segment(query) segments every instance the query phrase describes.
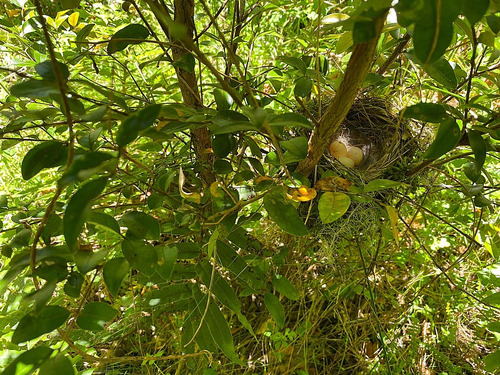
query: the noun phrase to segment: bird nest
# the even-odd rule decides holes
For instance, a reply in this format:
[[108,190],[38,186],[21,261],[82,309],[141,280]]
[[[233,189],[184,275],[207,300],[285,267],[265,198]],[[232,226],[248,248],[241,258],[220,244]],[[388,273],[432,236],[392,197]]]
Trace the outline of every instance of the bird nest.
[[[329,154],[325,158],[326,166],[323,162],[319,165],[326,170],[342,170],[344,175],[348,175],[353,181],[365,183],[382,176],[393,166],[397,164],[408,165],[418,146],[417,142],[413,134],[409,121],[396,114],[391,103],[386,99],[375,97],[361,96],[353,104],[332,141],[338,140],[348,147],[359,147],[363,152],[363,161],[355,168],[347,168]],[[314,115],[318,113],[317,104],[312,103],[309,111]],[[322,109],[326,109],[328,102],[326,102]]]

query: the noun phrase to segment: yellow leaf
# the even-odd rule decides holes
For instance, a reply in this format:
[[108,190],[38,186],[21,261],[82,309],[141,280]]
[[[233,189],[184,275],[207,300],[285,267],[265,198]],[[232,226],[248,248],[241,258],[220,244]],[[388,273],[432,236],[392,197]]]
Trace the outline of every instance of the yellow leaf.
[[317,194],[316,190],[313,188],[309,188],[303,185],[299,188],[290,188],[288,192],[288,196],[289,196],[294,200],[298,201],[303,202],[309,201],[315,198]]
[[395,208],[391,206],[385,205],[386,210],[388,214],[391,224],[393,235],[397,244],[399,245],[399,231],[397,226],[398,220],[398,212]]
[[180,195],[184,198],[195,203],[200,204],[201,200],[201,194],[197,192],[188,192],[184,190],[185,178],[185,176],[182,170],[182,167],[180,167],[179,176],[179,187]]
[[217,198],[218,197],[220,196],[219,187],[219,183],[216,181],[210,185],[210,189],[209,189],[212,196]]
[[77,12],[73,12],[68,18],[68,22],[72,27],[76,27],[78,23],[79,17],[79,13]]

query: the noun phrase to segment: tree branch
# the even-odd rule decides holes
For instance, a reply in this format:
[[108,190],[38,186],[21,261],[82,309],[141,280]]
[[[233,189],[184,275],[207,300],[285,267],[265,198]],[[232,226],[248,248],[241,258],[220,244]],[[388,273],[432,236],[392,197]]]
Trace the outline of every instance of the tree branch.
[[377,45],[387,13],[385,13],[375,20],[375,24],[376,36],[367,42],[357,44],[354,48],[347,66],[344,76],[337,93],[311,135],[309,142],[308,153],[305,159],[300,162],[297,168],[297,172],[307,176],[311,173],[323,154],[348,112],[357,96],[365,77],[371,66]]

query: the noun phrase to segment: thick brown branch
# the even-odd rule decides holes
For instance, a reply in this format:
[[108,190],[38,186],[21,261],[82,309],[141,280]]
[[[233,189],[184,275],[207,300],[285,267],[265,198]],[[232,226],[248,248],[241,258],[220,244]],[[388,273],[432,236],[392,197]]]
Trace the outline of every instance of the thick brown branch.
[[377,44],[385,19],[386,13],[375,20],[376,36],[366,43],[359,43],[354,48],[338,91],[336,95],[328,107],[325,113],[311,135],[309,142],[308,154],[299,164],[296,171],[307,176],[311,173],[334,136],[352,105],[360,89],[364,79],[372,64]]

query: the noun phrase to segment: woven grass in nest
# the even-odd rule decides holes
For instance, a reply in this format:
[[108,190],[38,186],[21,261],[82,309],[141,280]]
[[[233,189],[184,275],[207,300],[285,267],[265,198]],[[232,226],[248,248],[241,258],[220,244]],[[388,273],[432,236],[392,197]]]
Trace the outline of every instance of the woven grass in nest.
[[[348,147],[353,146],[359,147],[363,151],[364,159],[362,163],[354,169],[345,168],[342,164],[328,155],[326,161],[325,169],[342,169],[352,178],[353,182],[366,182],[378,178],[394,165],[403,161],[407,164],[417,149],[417,144],[411,130],[409,122],[396,114],[390,101],[382,98],[365,96],[361,96],[355,101],[332,141],[337,140],[343,143]],[[316,103],[311,103],[310,112],[315,116],[319,112]],[[322,107],[322,114],[326,109],[328,101]]]

